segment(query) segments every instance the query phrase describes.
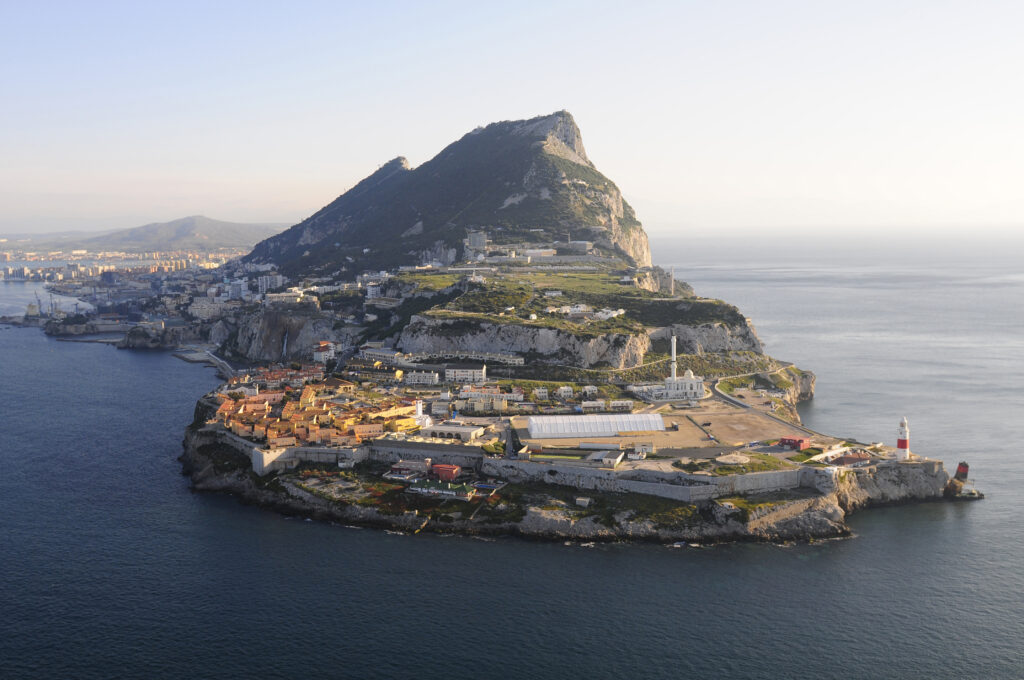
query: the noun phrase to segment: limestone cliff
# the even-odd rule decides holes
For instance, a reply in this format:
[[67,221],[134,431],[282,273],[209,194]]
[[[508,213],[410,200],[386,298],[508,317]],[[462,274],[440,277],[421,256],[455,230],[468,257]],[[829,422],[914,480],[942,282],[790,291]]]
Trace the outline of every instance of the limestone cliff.
[[608,334],[595,336],[577,335],[563,330],[512,323],[504,324],[416,315],[400,334],[395,346],[405,352],[438,352],[463,351],[530,353],[542,361],[586,368],[605,365],[615,368],[628,368],[640,365],[654,340],[665,340],[675,334],[679,341],[678,349],[681,353],[694,354],[747,351],[763,354],[763,347],[752,325],[745,323],[738,326],[722,323],[711,323],[692,325],[678,324],[655,329],[646,335]]
[[587,368],[599,365],[606,365],[616,368],[632,367],[640,364],[650,347],[649,337],[642,335],[608,334],[593,336],[581,336],[556,329],[516,324],[503,324],[435,318],[423,315],[415,315],[399,336],[396,346],[404,352],[433,352],[466,351],[518,353],[527,352],[538,356],[543,361]]
[[762,343],[752,324],[747,321],[739,326],[722,323],[714,323],[693,325],[675,324],[652,330],[649,337],[654,340],[667,340],[673,335],[677,336],[678,352],[690,354],[702,354],[706,352],[751,351],[760,354],[764,352]]
[[793,386],[788,391],[789,397],[795,403],[806,401],[812,399],[814,395],[816,380],[815,374],[809,371],[800,371],[795,377]]
[[672,274],[659,266],[654,266],[640,272],[636,277],[636,287],[653,292],[672,293],[676,296],[687,297],[694,295],[694,290],[687,282],[676,280],[673,286]]
[[210,341],[219,344],[224,355],[255,362],[278,362],[311,358],[314,347],[322,340],[334,341],[345,347],[352,347],[359,329],[352,327],[335,328],[334,320],[316,313],[268,307],[242,316],[237,322],[219,321],[210,330]]
[[940,461],[921,461],[909,463],[885,463],[877,465],[877,469],[862,468],[841,471],[835,479],[833,494],[837,501],[847,513],[860,508],[913,501],[941,499],[949,477]]

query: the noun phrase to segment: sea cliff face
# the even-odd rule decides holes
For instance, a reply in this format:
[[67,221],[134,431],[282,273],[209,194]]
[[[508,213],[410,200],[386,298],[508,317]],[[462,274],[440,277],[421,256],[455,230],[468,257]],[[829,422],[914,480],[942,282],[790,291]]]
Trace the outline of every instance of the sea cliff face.
[[[812,399],[814,395],[816,380],[815,374],[809,371],[801,370],[794,367],[782,369],[774,375],[782,376],[791,383],[784,389],[785,393],[781,410],[776,411],[776,415],[786,418],[795,423],[800,424],[801,420],[796,404]],[[766,383],[773,383],[772,374],[763,374],[759,377]]]
[[809,371],[802,371],[795,381],[794,385],[789,391],[791,399],[795,402],[800,402],[809,400],[813,398],[816,384],[816,375]]
[[182,327],[166,328],[162,330],[151,330],[141,327],[136,327],[129,330],[116,346],[121,349],[171,349],[190,342],[197,342],[200,338],[193,327],[184,326]]
[[940,461],[926,461],[921,463],[880,465],[875,469],[867,468],[847,470],[839,473],[832,495],[836,497],[836,502],[847,512],[868,507],[916,501],[941,499],[949,477]]

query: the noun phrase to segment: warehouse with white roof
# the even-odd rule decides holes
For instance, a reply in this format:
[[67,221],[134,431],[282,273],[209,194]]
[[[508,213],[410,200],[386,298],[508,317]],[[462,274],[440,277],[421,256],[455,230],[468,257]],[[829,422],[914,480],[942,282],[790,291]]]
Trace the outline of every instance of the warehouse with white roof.
[[527,426],[530,438],[541,439],[595,437],[606,437],[643,432],[659,432],[665,430],[664,420],[660,414],[596,414],[590,415],[539,416],[529,416]]

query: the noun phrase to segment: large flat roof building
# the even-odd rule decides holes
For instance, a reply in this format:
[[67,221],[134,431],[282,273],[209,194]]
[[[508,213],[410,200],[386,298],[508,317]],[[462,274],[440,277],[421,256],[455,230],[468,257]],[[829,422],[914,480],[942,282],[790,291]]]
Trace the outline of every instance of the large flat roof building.
[[533,416],[528,418],[528,431],[531,438],[545,439],[558,438],[603,437],[615,436],[622,433],[665,431],[664,418],[659,414],[602,414],[596,415]]
[[478,425],[472,425],[457,421],[448,421],[437,424],[421,429],[420,436],[425,437],[455,439],[462,441],[470,441],[483,436],[485,432],[486,428]]

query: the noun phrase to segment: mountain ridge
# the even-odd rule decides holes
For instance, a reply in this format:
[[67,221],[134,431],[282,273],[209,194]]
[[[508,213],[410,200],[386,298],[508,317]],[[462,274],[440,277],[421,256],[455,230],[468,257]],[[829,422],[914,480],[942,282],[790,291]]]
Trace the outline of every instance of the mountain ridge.
[[217,220],[200,215],[192,215],[165,222],[155,222],[131,228],[93,232],[42,234],[24,239],[28,243],[37,248],[47,247],[80,248],[92,250],[145,251],[184,250],[213,250],[223,248],[250,248],[257,242],[280,231],[288,225],[280,223],[240,223]]

